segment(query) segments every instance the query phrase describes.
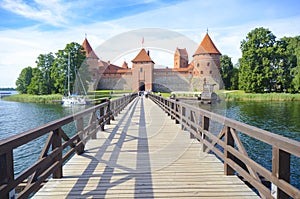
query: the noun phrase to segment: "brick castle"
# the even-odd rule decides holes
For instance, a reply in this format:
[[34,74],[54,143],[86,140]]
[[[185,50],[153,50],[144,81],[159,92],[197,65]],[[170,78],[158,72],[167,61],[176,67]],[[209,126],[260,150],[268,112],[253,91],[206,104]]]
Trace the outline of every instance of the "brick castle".
[[82,45],[86,53],[87,60],[93,81],[93,89],[125,90],[140,91],[146,90],[147,91],[167,92],[176,91],[202,91],[203,87],[203,84],[215,84],[215,89],[219,89],[223,88],[223,85],[220,74],[220,58],[221,54],[212,41],[208,33],[207,33],[193,55],[191,61],[189,62],[188,54],[186,48],[182,49],[176,48],[174,55],[174,66],[171,68],[155,68],[155,62],[151,59],[150,52],[142,48],[132,61],[132,66],[130,69],[125,61],[121,66],[117,66],[107,61],[100,60],[94,51],[86,38],[85,39]]

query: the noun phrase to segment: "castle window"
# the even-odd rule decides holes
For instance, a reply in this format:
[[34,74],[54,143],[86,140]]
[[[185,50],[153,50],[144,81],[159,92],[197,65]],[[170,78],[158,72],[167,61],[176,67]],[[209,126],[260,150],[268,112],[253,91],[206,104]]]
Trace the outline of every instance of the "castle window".
[[203,71],[199,72],[202,74],[203,74]]
[[207,66],[210,66],[210,62],[207,62]]
[[210,74],[212,74],[212,71],[210,71]]
[[143,68],[140,68],[140,72],[142,73],[143,72]]
[[198,68],[200,66],[198,62],[197,65]]

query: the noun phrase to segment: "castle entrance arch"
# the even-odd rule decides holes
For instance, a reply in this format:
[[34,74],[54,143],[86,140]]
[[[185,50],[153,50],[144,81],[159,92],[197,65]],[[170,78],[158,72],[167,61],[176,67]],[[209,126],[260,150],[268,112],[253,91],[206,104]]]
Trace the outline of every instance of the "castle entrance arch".
[[139,84],[139,91],[145,91],[145,82],[144,81],[140,81]]

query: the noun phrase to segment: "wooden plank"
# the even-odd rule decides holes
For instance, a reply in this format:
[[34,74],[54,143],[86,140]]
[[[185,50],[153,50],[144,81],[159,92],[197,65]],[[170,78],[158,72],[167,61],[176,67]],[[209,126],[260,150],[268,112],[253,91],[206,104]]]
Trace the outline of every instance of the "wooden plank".
[[105,131],[98,132],[96,139],[89,140],[86,144],[85,153],[72,157],[63,168],[63,178],[59,179],[50,179],[32,198],[135,198],[177,198],[179,197],[204,198],[260,198],[236,176],[225,176],[223,173],[223,164],[212,154],[203,153],[200,143],[196,140],[191,140],[188,132],[181,130],[181,125],[175,123],[156,105],[151,100],[143,98],[137,98],[117,116],[112,120],[110,125],[106,125]]

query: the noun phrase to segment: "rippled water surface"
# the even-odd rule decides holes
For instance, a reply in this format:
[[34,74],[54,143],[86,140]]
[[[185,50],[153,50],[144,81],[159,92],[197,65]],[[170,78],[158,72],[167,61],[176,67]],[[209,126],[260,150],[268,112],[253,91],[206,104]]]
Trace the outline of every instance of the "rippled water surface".
[[[45,124],[49,122],[77,112],[85,108],[84,106],[75,108],[69,107],[63,107],[59,104],[39,104],[29,103],[11,102],[0,100],[0,140],[13,136]],[[37,160],[40,153],[45,143],[47,136],[46,135],[24,145],[14,149],[14,166],[15,174],[18,174],[26,168],[31,165]],[[64,127],[67,134],[72,135],[75,129],[75,124],[71,124],[65,127]]]
[[[248,124],[295,140],[300,141],[300,102],[226,102],[222,102],[217,104],[207,105],[200,104],[197,102],[186,101],[186,102],[205,109],[239,121]],[[239,134],[245,148],[249,156],[270,171],[272,170],[272,150],[271,146],[243,134]],[[300,158],[296,158],[295,156],[291,156],[291,183],[299,189],[300,189]],[[220,127],[213,127],[214,128],[220,129]]]

